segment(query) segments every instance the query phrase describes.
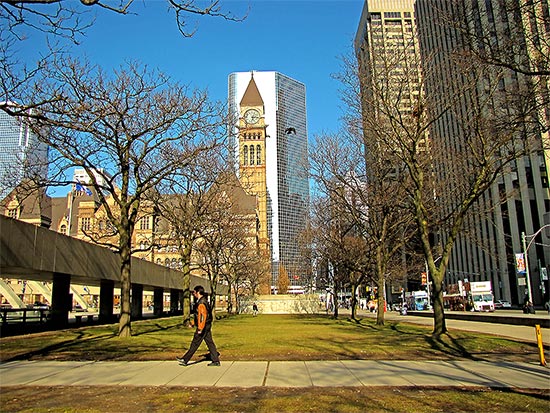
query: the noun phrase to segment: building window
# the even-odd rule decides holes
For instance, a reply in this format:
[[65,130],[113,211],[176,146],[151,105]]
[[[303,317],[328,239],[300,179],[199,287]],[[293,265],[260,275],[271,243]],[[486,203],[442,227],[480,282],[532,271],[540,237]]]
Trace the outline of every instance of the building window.
[[257,165],[261,165],[262,164],[261,157],[261,147],[262,146],[258,145],[256,147],[256,153],[257,159],[256,163]]
[[82,231],[89,231],[91,228],[91,218],[89,217],[82,217],[81,220],[81,224],[80,226]]
[[250,145],[250,165],[254,165],[254,146],[252,145]]
[[150,228],[150,217],[148,216],[146,217],[142,217],[139,222],[139,229],[144,230],[149,230]]
[[7,216],[11,218],[17,219],[18,217],[18,208],[10,208],[12,209],[8,209],[8,211]]
[[243,165],[245,165],[245,167],[248,163],[248,146],[246,145],[244,145],[243,150]]
[[67,227],[64,223],[63,225],[61,225],[59,232],[62,234],[66,235],[67,233]]

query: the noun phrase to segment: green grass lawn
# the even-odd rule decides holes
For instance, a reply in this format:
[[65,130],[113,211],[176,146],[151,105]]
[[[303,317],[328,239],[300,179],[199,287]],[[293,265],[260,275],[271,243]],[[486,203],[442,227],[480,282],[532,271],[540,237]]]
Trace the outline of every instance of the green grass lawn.
[[[431,328],[398,322],[388,322],[383,326],[376,326],[373,319],[365,318],[357,322],[345,318],[335,319],[321,315],[262,315],[255,317],[248,315],[222,317],[214,323],[213,335],[223,360],[327,360],[350,359],[445,359],[462,358],[492,360],[505,360],[538,361],[538,350],[534,344],[524,343],[505,338],[460,331],[454,331],[436,341],[431,334]],[[96,360],[166,360],[182,354],[191,341],[193,330],[183,327],[180,317],[158,319],[132,322],[132,338],[122,339],[116,337],[118,325],[90,326],[0,339],[0,360],[5,361],[17,359]]]
[[[295,412],[427,412],[550,412],[550,391],[505,390],[477,388],[388,388],[384,387],[298,388],[193,388],[95,386],[59,387],[2,387],[0,394],[0,412],[89,412],[132,412],[216,412]],[[389,321],[383,326],[376,326],[372,317],[356,321],[341,318],[336,320],[326,316],[296,315],[241,315],[221,318],[214,323],[213,332],[222,360],[324,360],[351,359],[463,359],[525,361],[538,362],[538,351],[535,345],[487,335],[455,331],[435,341],[431,334],[432,328]],[[181,317],[132,322],[133,337],[126,339],[117,338],[117,325],[83,327],[0,339],[0,357],[2,361],[17,360],[170,360],[183,353],[191,341],[193,330],[182,326]],[[204,346],[196,353],[201,354],[207,350]]]

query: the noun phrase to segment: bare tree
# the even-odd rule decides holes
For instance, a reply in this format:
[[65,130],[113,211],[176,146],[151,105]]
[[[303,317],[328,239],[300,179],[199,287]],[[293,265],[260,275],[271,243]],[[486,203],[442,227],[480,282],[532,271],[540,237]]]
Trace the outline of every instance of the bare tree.
[[[33,109],[52,100],[56,96],[44,96],[44,102],[33,101],[32,105],[23,99],[35,78],[40,75],[42,69],[53,64],[54,59],[62,60],[71,53],[70,45],[79,43],[81,37],[85,35],[88,28],[94,24],[93,11],[104,10],[122,15],[132,14],[136,8],[135,0],[0,0],[0,109],[12,115],[19,113],[26,109]],[[190,19],[209,16],[237,22],[244,20],[248,12],[244,12],[241,17],[223,9],[220,0],[210,0],[205,2],[194,0],[165,0],[167,9],[174,14],[174,19],[181,34],[185,37],[192,37],[198,27],[190,28],[188,24]],[[40,34],[46,35],[47,45],[43,50],[38,51],[33,62],[22,60],[20,50],[26,39]],[[19,103],[19,112],[14,112],[12,102]]]
[[236,306],[235,311],[239,312],[239,295],[248,274],[246,267],[255,264],[260,257],[257,243],[255,203],[251,204],[242,201],[243,190],[234,174],[230,174],[232,178],[223,180],[212,187],[210,191],[215,202],[211,203],[210,211],[202,229],[195,248],[199,256],[198,266],[209,279],[214,298],[217,286],[222,280],[227,283],[230,297],[234,292]]
[[[93,24],[93,20],[90,16],[90,11],[94,9],[104,9],[118,14],[125,15],[134,13],[134,0],[78,0],[0,0],[0,20],[7,30],[18,37],[21,37],[20,29],[27,28],[67,38],[77,43],[79,36],[84,34],[86,30]],[[186,27],[191,16],[210,16],[232,21],[243,21],[247,15],[240,17],[228,11],[224,11],[219,0],[212,0],[204,2],[193,0],[166,0],[167,9],[174,13],[176,24],[181,34],[186,37],[191,37],[196,31],[196,27],[190,30]]]
[[[445,272],[454,246],[473,207],[479,205],[485,192],[514,160],[541,147],[528,125],[529,112],[525,106],[519,106],[513,96],[504,93],[500,86],[507,72],[497,67],[480,66],[477,62],[452,53],[445,54],[440,50],[425,54],[421,62],[415,51],[412,39],[409,47],[382,47],[372,49],[371,59],[361,59],[362,121],[366,145],[368,165],[373,144],[392,150],[392,163],[396,169],[403,172],[403,182],[410,211],[414,218],[416,234],[428,268],[433,287],[434,335],[438,336],[446,332],[446,326],[443,307],[443,284]],[[424,67],[422,80],[430,87],[418,90],[418,67]],[[442,131],[441,122],[447,122],[447,137]],[[433,242],[433,235],[441,235],[439,242]],[[450,74],[443,82],[442,73]]]
[[492,4],[488,3],[474,2],[468,4],[458,0],[445,1],[445,5],[440,2],[432,2],[431,6],[436,10],[439,17],[444,24],[455,29],[457,33],[463,36],[466,44],[472,46],[456,52],[469,60],[474,60],[480,64],[498,67],[520,74],[528,76],[550,76],[550,32],[548,28],[548,22],[550,18],[550,9],[546,0],[532,0],[528,1],[512,0],[503,0]]
[[[269,284],[271,273],[271,261],[267,250],[255,251],[253,256],[248,260],[245,260],[246,263],[244,284],[249,295],[254,296],[262,292],[262,287]],[[253,251],[249,250],[249,254]]]
[[98,238],[94,240],[110,247],[121,256],[121,309],[119,336],[131,336],[130,303],[132,236],[146,194],[156,189],[162,181],[193,162],[200,154],[217,146],[225,134],[219,129],[224,123],[223,108],[209,102],[206,94],[175,83],[161,73],[151,72],[135,63],[130,63],[111,76],[96,67],[70,60],[43,68],[44,81],[36,82],[25,101],[32,105],[34,101],[47,102],[26,118],[36,133],[58,155],[54,158],[51,185],[61,185],[72,182],[65,177],[67,169],[77,166],[86,170],[111,230],[110,238]]
[[148,199],[152,201],[156,206],[160,220],[164,221],[166,226],[156,238],[155,247],[161,247],[175,242],[181,258],[183,277],[182,283],[183,295],[183,324],[189,326],[191,322],[191,306],[190,283],[191,275],[196,266],[193,260],[194,247],[202,235],[203,230],[208,223],[210,215],[217,206],[217,197],[213,194],[212,187],[219,182],[224,165],[224,146],[220,139],[220,145],[202,153],[193,160],[186,168],[177,170],[171,178],[164,181],[153,191],[148,194]]
[[[317,138],[312,146],[310,161],[312,174],[319,187],[319,192],[326,195],[331,213],[331,252],[333,264],[339,269],[341,280],[351,284],[354,301],[356,287],[366,281],[375,283],[379,291],[383,292],[391,264],[410,238],[410,232],[407,228],[411,221],[411,215],[407,213],[405,188],[400,179],[404,176],[392,160],[392,151],[385,144],[371,145],[373,141],[364,139],[360,128],[352,127],[350,122],[349,132],[343,132],[335,136],[324,135]],[[365,144],[370,149],[368,158],[369,168],[365,168]],[[384,311],[379,311],[377,324],[384,324]],[[379,294],[379,308],[384,308],[385,304],[384,294]]]

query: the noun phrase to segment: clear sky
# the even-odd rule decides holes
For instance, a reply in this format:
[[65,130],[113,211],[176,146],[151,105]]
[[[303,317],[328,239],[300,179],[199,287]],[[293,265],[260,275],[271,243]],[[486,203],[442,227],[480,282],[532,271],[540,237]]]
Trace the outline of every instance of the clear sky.
[[[331,74],[340,71],[340,56],[351,52],[364,0],[294,0],[290,1],[268,0],[220,0],[224,10],[230,10],[237,15],[244,15],[249,7],[248,17],[242,22],[229,22],[220,18],[204,17],[193,17],[189,22],[190,29],[197,28],[195,35],[185,39],[178,31],[173,13],[169,13],[166,0],[135,0],[131,10],[138,15],[122,16],[96,8],[96,22],[87,32],[75,52],[86,54],[92,63],[96,63],[105,68],[116,67],[128,59],[135,59],[168,74],[175,80],[202,89],[208,89],[212,99],[226,102],[227,96],[227,79],[229,74],[236,71],[265,70],[278,71],[305,84],[307,93],[308,123],[309,137],[322,132],[334,132],[338,129],[341,112],[341,105],[338,94],[339,82],[331,78]],[[38,47],[32,40],[24,47]]]

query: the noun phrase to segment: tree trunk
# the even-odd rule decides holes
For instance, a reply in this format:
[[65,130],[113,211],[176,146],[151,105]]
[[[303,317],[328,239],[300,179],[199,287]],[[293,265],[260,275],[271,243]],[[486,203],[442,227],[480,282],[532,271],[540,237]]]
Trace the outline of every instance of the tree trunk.
[[131,250],[129,245],[122,239],[123,235],[121,233],[121,249],[120,253],[121,263],[121,285],[120,308],[120,315],[118,336],[122,338],[131,336],[131,305],[130,300],[131,278]]
[[339,308],[338,293],[339,289],[336,282],[334,282],[334,297],[333,295],[334,302],[334,306],[333,315],[334,319],[337,319],[338,317],[338,306]]
[[385,322],[385,278],[382,270],[378,276],[378,287],[377,310],[377,316],[376,325],[384,326]]
[[438,269],[431,274],[432,282],[433,302],[432,302],[434,318],[434,326],[433,335],[438,337],[447,332],[445,318],[443,303],[443,299],[442,278],[441,273]]
[[352,295],[351,298],[351,317],[352,321],[357,319],[356,315],[357,303],[357,295],[356,297],[357,289],[357,285],[352,283],[351,288]]
[[183,304],[182,302],[183,310],[183,324],[186,328],[191,326],[191,303],[190,280],[190,275],[191,270],[190,266],[191,260],[191,246],[186,244],[183,247],[181,254],[183,265],[182,272],[183,270],[182,290],[183,288]]

